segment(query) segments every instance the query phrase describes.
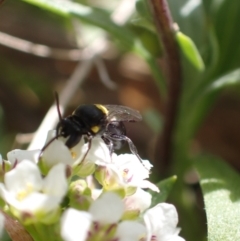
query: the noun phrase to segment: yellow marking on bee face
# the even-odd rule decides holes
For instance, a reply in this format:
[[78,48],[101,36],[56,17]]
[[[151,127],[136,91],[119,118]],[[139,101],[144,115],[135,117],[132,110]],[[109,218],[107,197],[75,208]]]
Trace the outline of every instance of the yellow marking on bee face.
[[90,128],[92,129],[91,130],[95,133],[99,132],[100,128],[99,126],[94,126]]
[[102,105],[99,104],[95,104],[95,105],[98,109],[102,110],[103,113],[107,115],[108,113],[108,112],[107,108]]

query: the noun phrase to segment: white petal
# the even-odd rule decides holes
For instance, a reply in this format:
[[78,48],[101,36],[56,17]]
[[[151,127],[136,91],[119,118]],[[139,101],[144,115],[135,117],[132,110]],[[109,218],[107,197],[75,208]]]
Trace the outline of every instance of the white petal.
[[19,203],[20,202],[16,199],[14,194],[7,191],[5,187],[1,182],[0,184],[0,195],[5,202],[13,206],[17,206]]
[[24,199],[20,201],[15,198],[12,194],[5,189],[3,184],[0,183],[0,194],[3,199],[11,206],[20,211],[27,212],[29,212],[33,214],[39,212],[43,213],[45,212],[46,213],[53,210],[58,207],[61,201],[61,198],[48,196],[44,194],[35,192],[30,194]]
[[140,223],[138,223],[134,221],[123,221],[118,225],[117,230],[115,236],[120,241],[136,241],[145,240],[144,238],[146,235],[146,230],[145,226]]
[[87,237],[88,233],[91,223],[91,216],[89,213],[82,211],[78,211],[74,209],[70,208],[69,209],[65,211],[62,217],[61,222],[61,235],[64,240],[65,241],[85,241]]
[[61,163],[66,164],[71,166],[74,162],[73,158],[72,158],[70,150],[67,147],[62,141],[58,140],[54,140],[45,150],[42,155],[42,159],[47,166],[51,167],[59,163]]
[[60,163],[56,165],[49,171],[49,172],[47,176],[44,180],[43,182],[43,186],[42,191],[45,193],[50,195],[63,197],[66,193],[68,188],[68,185],[66,177],[66,167],[64,164]]
[[176,227],[178,222],[178,217],[176,209],[173,205],[165,203],[161,203],[148,210],[144,215],[144,220],[150,236],[154,234],[157,238],[157,240],[165,241],[170,240],[184,240],[179,237],[178,238],[179,229]]
[[120,197],[116,194],[111,192],[106,192],[108,193],[105,193],[99,198],[95,201],[94,201],[90,207],[89,211],[92,215],[94,220],[104,224],[110,224],[115,223],[119,221],[124,211],[124,205]]
[[56,130],[49,130],[47,134],[47,136],[44,146],[50,142],[48,141],[50,141],[54,138],[56,137]]
[[123,188],[127,186],[127,184],[124,180],[123,175],[121,175],[121,172],[117,169],[116,165],[112,164],[108,164],[105,168],[106,175],[105,177],[105,181],[106,185],[118,187],[122,187]]
[[153,166],[148,160],[142,160],[144,166],[149,172]]
[[15,207],[17,209],[25,212],[29,212],[33,214],[40,213],[47,213],[56,209],[60,203],[61,202],[61,198],[59,197],[46,195],[41,193],[32,193],[22,201]]
[[149,172],[142,164],[135,155],[131,154],[121,154],[114,158],[114,164],[117,165],[118,169],[123,172],[125,172],[126,177],[126,180],[130,180],[127,182],[135,183],[137,187],[138,186],[138,182],[149,177]]
[[[71,149],[71,153],[75,154],[74,155],[74,158],[72,159],[76,160],[80,158],[82,159],[84,153],[82,153],[82,149],[84,145],[85,141],[84,143],[84,138],[81,138],[80,142],[72,148]],[[65,144],[65,141],[64,142]]]
[[132,195],[125,198],[124,201],[126,210],[138,210],[141,212],[142,212],[148,208],[150,207],[151,203],[152,196],[147,192],[139,188],[138,188],[136,192]]
[[[94,162],[95,164],[104,166],[112,161],[111,160],[110,152],[107,146],[102,139],[103,138],[95,137],[92,140],[91,148],[90,149],[84,161]],[[87,143],[83,146],[82,151],[82,153],[84,156],[88,149],[88,143]]]
[[5,175],[4,179],[6,187],[8,190],[16,195],[20,193],[20,192],[24,192],[29,193],[33,191],[37,191],[41,189],[42,187],[42,180],[40,172],[37,165],[33,162],[24,160],[18,164],[17,165],[14,169],[7,173]]
[[40,152],[40,150],[23,150],[15,149],[17,150],[13,150],[7,153],[7,159],[13,164],[17,161],[18,163],[24,160],[28,160],[33,162],[36,163],[37,163],[39,158]]
[[156,192],[160,192],[159,188],[154,184],[147,180],[143,180],[143,182],[142,180],[139,186],[140,187],[145,189],[146,188],[152,189],[151,190]]
[[100,189],[93,188],[92,190],[91,188],[92,198],[93,200],[97,200],[95,199],[99,198],[103,191],[104,190]]

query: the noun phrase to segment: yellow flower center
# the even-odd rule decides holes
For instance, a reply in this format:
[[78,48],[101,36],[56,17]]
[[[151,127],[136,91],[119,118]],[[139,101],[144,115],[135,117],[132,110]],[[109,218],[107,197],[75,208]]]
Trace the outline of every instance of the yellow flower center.
[[26,187],[24,188],[26,189],[23,189],[19,191],[18,191],[17,195],[17,199],[20,201],[21,201],[25,198],[31,193],[33,192],[33,187],[32,183],[27,183]]

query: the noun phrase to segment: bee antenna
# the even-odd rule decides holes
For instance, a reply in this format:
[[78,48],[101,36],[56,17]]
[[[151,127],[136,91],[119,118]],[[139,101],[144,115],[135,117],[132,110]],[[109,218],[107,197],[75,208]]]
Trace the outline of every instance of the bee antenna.
[[59,98],[58,94],[59,93],[55,92],[55,97],[57,109],[58,114],[60,122],[62,120],[62,116],[60,111]]
[[45,144],[41,150],[41,152],[45,151],[48,146],[56,139],[58,138],[58,135],[56,136],[51,139]]
[[[62,135],[57,133],[56,136],[49,140],[42,148],[39,155],[39,159],[40,159],[43,153],[50,144],[59,137]],[[63,118],[62,117],[60,110],[59,99],[58,93],[56,91],[55,93],[55,97],[57,109],[59,120],[61,122]]]

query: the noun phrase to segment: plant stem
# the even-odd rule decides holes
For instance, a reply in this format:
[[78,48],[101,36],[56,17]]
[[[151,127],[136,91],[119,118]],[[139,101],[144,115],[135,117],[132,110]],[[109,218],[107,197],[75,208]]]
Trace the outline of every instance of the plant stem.
[[175,38],[174,22],[173,22],[169,8],[166,0],[149,0],[149,2],[154,18],[161,43],[163,47],[164,53],[164,62],[166,70],[166,77],[168,89],[167,92],[167,96],[165,104],[164,111],[165,120],[162,133],[160,137],[158,138],[156,147],[155,158],[156,174],[161,175],[163,172],[166,173],[166,168],[170,167],[171,160],[173,137],[174,129],[176,121],[179,101],[181,91],[182,75],[180,57],[177,44]]
[[0,209],[0,213],[1,213],[4,215],[5,219],[4,223],[5,229],[7,232],[12,241],[33,241],[33,239],[25,229],[22,225],[13,218],[6,213],[1,210]]

